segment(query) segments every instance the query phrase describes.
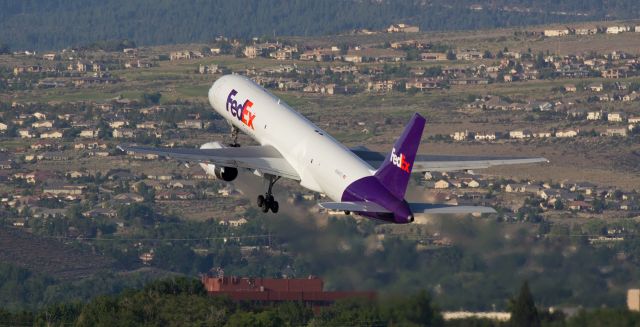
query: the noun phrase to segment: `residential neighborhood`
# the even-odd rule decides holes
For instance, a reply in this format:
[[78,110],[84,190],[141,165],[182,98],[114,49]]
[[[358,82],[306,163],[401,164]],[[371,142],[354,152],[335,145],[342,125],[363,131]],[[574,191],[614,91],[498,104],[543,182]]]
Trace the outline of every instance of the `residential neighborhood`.
[[[497,292],[502,299],[509,290],[489,287],[517,272],[517,278],[530,278],[535,288],[554,288],[563,275],[554,266],[591,263],[577,287],[570,283],[556,298],[565,299],[611,287],[609,303],[614,303],[632,283],[640,205],[640,52],[630,40],[639,36],[637,25],[619,21],[524,27],[472,31],[426,32],[414,21],[398,20],[375,29],[356,29],[329,36],[282,36],[276,30],[249,37],[212,35],[198,43],[142,45],[120,40],[42,51],[16,50],[0,55],[0,224],[4,240],[27,239],[12,248],[11,259],[30,260],[28,268],[37,270],[39,260],[52,267],[72,265],[58,258],[76,258],[74,269],[58,268],[52,273],[61,278],[112,273],[114,288],[129,286],[121,280],[144,280],[149,275],[172,276],[176,273],[195,277],[225,268],[237,274],[278,277],[297,275],[303,279],[319,270],[337,291],[374,280],[412,285],[416,281],[437,299],[453,294],[463,299],[444,303],[450,307],[463,303],[467,282],[482,292]],[[230,184],[204,172],[199,162],[167,159],[161,155],[122,151],[120,145],[197,149],[210,142],[242,147],[257,145],[256,140],[231,129],[226,119],[212,110],[207,96],[213,82],[230,73],[248,77],[354,152],[359,149],[387,154],[415,112],[427,118],[418,153],[434,161],[432,171],[411,175],[406,197],[408,203],[492,207],[496,214],[416,215],[413,224],[389,225],[348,212],[322,209],[317,203],[328,201],[325,194],[310,192],[296,180],[283,179],[273,188],[283,208],[277,215],[265,215],[255,208],[256,197],[265,190],[260,172],[240,170],[240,176]],[[474,169],[449,170],[434,163],[475,157]],[[486,160],[546,158],[538,164],[483,166]],[[50,247],[50,241],[76,252],[54,253],[48,259],[32,255]],[[341,269],[356,259],[362,268],[353,277]],[[495,296],[482,302],[478,310],[491,310]],[[372,273],[370,263],[379,260],[381,268]],[[482,12],[487,8],[476,4],[467,10]],[[328,270],[313,264],[321,256]],[[403,266],[403,276],[397,275],[395,265]],[[599,283],[592,285],[591,274],[597,274]],[[433,281],[421,278],[425,270]]]

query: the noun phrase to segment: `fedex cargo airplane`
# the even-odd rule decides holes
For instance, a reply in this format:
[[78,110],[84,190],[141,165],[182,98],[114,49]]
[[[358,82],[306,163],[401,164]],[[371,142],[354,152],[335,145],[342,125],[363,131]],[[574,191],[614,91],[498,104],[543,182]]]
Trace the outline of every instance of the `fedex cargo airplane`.
[[[226,75],[214,82],[208,93],[208,99],[213,109],[232,125],[233,143],[224,145],[218,142],[205,143],[199,148],[154,148],[137,146],[119,145],[120,149],[129,153],[153,154],[186,162],[197,162],[207,173],[227,182],[233,181],[238,175],[238,170],[248,170],[268,181],[268,186],[264,195],[257,196],[257,205],[265,212],[278,213],[279,203],[273,198],[272,187],[282,177],[298,181],[306,189],[326,194],[332,201],[318,204],[325,209],[352,213],[387,222],[401,224],[413,222],[416,214],[494,213],[495,209],[487,207],[445,205],[424,203],[410,203],[405,200],[405,194],[412,173],[479,169],[499,165],[547,162],[545,158],[517,158],[430,156],[417,154],[426,120],[417,113],[412,116],[404,131],[386,155],[362,147],[351,149],[343,145],[278,98],[248,78],[237,75]],[[237,136],[240,131],[255,139],[261,145],[240,147],[237,143]]]

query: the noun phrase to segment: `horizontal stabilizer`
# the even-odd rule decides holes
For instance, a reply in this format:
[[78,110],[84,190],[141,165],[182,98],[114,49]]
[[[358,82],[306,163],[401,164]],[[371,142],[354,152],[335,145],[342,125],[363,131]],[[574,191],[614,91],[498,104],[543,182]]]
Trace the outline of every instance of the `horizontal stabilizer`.
[[450,205],[438,204],[416,203],[410,203],[409,206],[414,214],[471,214],[478,213],[483,214],[496,213],[496,210],[490,207],[476,206],[464,206]]
[[[449,157],[449,160],[437,161],[417,161],[414,165],[414,172],[442,172],[466,170],[483,169],[495,166],[528,164],[541,163],[549,163],[548,159],[540,157],[530,158],[509,158],[487,157]],[[442,158],[447,158],[443,156]]]
[[[487,156],[465,156],[443,155],[430,155],[418,154],[415,159],[412,171],[413,173],[426,172],[444,172],[466,170],[484,169],[496,166],[543,163],[549,162],[546,158],[538,157],[509,157]],[[383,153],[372,151],[363,146],[359,146],[351,149],[354,154],[375,168],[379,167],[385,161],[385,154]]]
[[391,212],[380,205],[376,203],[372,202],[326,202],[322,203],[319,203],[319,206],[325,209],[337,211],[365,212],[378,213],[389,213]]

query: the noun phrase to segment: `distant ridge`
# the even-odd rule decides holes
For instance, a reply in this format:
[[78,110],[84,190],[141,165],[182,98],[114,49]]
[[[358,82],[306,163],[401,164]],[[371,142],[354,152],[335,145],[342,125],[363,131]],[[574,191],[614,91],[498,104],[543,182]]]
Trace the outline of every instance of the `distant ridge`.
[[640,17],[640,7],[635,0],[606,1],[602,0],[585,1],[581,0],[551,1],[504,0],[484,1],[454,0],[409,1],[401,0],[325,0],[319,1],[297,0],[210,0],[135,0],[0,0],[0,44],[7,43],[13,49],[56,49],[87,44],[100,40],[129,39],[140,45],[153,45],[179,43],[208,42],[218,35],[236,37],[296,35],[319,35],[334,34],[360,28],[381,29],[393,23],[403,22],[417,25],[423,30],[461,30],[594,20],[615,19],[630,19]]

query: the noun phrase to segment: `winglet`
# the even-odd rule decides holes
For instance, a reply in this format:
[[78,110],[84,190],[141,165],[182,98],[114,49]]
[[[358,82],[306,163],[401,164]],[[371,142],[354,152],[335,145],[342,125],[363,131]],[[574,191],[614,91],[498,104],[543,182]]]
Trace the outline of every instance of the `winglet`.
[[399,199],[403,199],[407,188],[417,151],[419,146],[426,121],[427,120],[416,112],[402,134],[396,142],[393,148],[375,174],[375,176],[391,193]]

